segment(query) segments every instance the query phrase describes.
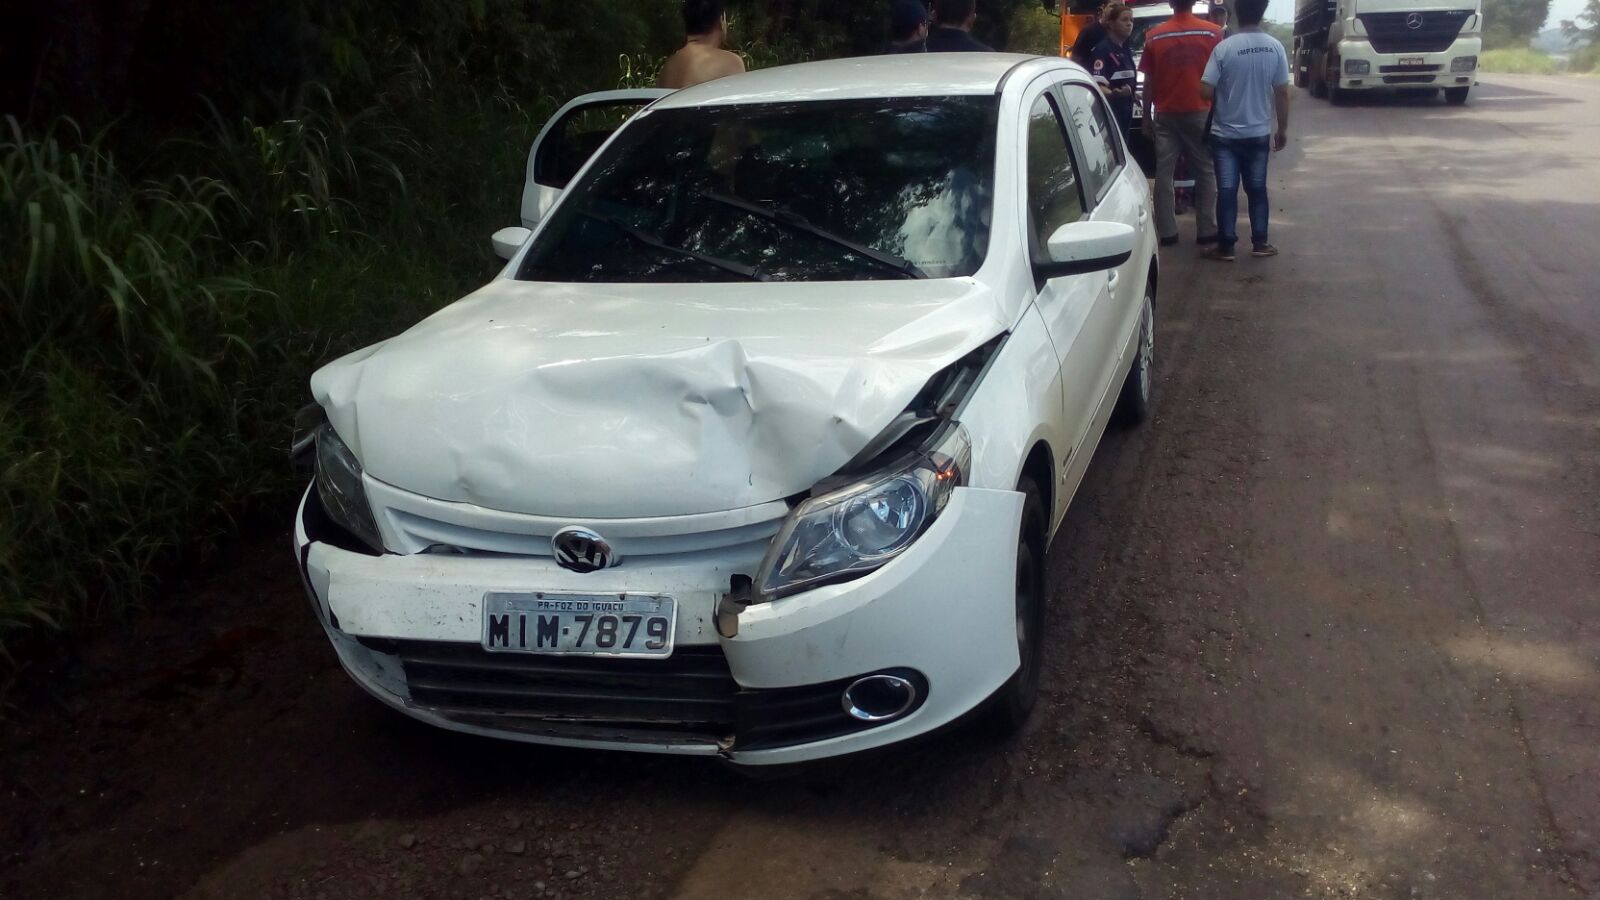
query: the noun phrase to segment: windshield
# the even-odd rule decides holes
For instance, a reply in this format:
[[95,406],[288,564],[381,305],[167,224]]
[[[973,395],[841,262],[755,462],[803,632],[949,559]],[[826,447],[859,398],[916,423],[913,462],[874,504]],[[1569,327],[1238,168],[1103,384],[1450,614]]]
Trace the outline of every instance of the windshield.
[[986,97],[884,99],[670,109],[648,112],[626,127],[563,201],[530,250],[517,276],[521,280],[579,282],[821,281],[965,276],[975,272],[986,254],[991,217],[997,99]]
[[1147,32],[1158,25],[1171,19],[1169,14],[1139,17],[1134,18],[1134,28],[1126,43],[1126,47],[1134,53],[1141,53],[1145,44]]

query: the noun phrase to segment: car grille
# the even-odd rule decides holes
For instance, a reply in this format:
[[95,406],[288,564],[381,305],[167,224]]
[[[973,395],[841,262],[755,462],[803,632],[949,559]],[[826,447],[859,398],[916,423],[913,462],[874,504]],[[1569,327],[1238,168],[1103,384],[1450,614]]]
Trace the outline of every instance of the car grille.
[[785,689],[741,691],[719,646],[681,646],[667,659],[636,659],[488,653],[475,644],[377,639],[362,639],[367,648],[398,658],[405,672],[411,705],[459,723],[505,732],[619,742],[710,744],[744,750],[774,748],[822,740],[874,727],[845,713],[840,695],[852,679]]
[[626,739],[691,738],[717,742],[732,734],[734,696],[738,691],[720,647],[680,647],[667,659],[629,659],[489,653],[474,644],[406,641],[366,641],[372,649],[396,655],[404,668],[412,704],[457,721],[511,731],[545,733],[570,732],[576,727],[597,728],[607,736]]
[[[1472,12],[1468,10],[1365,13],[1356,16],[1364,27],[1375,51],[1383,53],[1443,52],[1453,44]],[[1421,20],[1416,28],[1411,27],[1409,19],[1414,16]]]

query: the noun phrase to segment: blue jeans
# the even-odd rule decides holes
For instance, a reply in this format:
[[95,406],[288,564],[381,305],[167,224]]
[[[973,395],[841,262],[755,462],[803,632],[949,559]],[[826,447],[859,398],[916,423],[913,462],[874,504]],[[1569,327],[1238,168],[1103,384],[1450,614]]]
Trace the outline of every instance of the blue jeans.
[[1247,197],[1252,240],[1255,247],[1268,244],[1269,206],[1267,183],[1268,162],[1271,152],[1271,137],[1227,139],[1211,135],[1210,142],[1217,186],[1218,247],[1222,250],[1231,250],[1237,241],[1238,189],[1242,178]]

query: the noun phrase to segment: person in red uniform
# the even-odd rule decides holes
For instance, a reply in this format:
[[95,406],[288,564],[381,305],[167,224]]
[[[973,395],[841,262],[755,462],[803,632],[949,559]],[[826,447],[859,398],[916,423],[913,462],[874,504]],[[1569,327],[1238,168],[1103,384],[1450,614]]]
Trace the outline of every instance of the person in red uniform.
[[1201,76],[1213,50],[1223,37],[1220,28],[1193,15],[1194,0],[1169,0],[1175,15],[1148,31],[1140,67],[1145,73],[1145,122],[1153,126],[1157,154],[1155,202],[1156,226],[1162,245],[1176,244],[1179,238],[1174,203],[1173,174],[1179,153],[1185,154],[1196,183],[1196,241],[1202,244],[1215,244],[1217,231],[1215,213],[1216,183],[1204,132],[1211,104],[1200,93]]

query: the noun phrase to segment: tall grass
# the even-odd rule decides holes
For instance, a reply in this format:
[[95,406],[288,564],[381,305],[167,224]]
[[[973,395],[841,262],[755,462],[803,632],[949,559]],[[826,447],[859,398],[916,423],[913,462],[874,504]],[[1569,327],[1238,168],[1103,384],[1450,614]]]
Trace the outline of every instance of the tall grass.
[[214,115],[209,130],[166,143],[157,155],[174,174],[136,178],[121,168],[105,134],[85,135],[67,119],[33,131],[9,119],[0,138],[0,206],[15,213],[0,217],[0,658],[25,632],[97,621],[148,601],[158,576],[175,561],[202,558],[238,516],[289,495],[295,486],[282,456],[293,411],[306,400],[305,378],[322,362],[402,328],[482,282],[496,268],[486,238],[496,227],[515,222],[526,145],[552,101],[518,102],[502,89],[461,88],[464,79],[436,80],[422,60],[413,58],[375,104],[347,113],[327,90],[313,90],[285,116],[263,121]]
[[1527,48],[1503,48],[1484,51],[1480,56],[1480,67],[1483,71],[1495,73],[1548,75],[1557,73],[1560,69],[1556,60],[1546,53]]

